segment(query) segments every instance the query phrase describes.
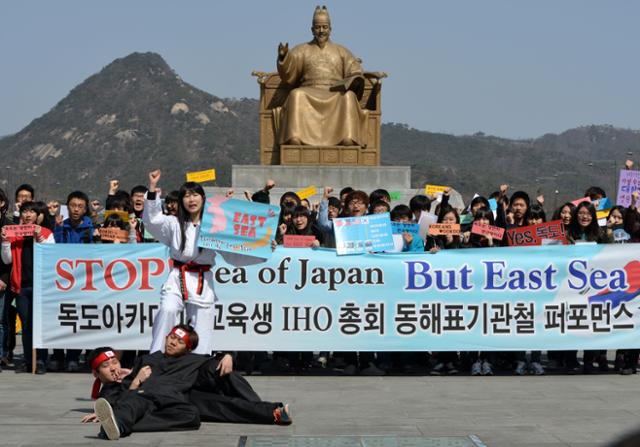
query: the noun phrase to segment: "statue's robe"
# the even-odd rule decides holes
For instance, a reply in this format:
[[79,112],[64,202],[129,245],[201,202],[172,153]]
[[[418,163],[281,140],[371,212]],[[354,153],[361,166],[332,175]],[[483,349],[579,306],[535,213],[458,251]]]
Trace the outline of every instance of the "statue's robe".
[[364,80],[360,63],[348,49],[330,41],[322,48],[313,41],[297,46],[290,50],[282,61],[278,60],[277,67],[281,80],[287,84],[294,86],[283,106],[274,110],[274,119],[278,144],[284,145],[298,139],[304,145],[320,146],[332,146],[339,145],[346,140],[351,140],[361,147],[366,147],[368,130],[368,111],[360,107],[359,100],[364,88]]

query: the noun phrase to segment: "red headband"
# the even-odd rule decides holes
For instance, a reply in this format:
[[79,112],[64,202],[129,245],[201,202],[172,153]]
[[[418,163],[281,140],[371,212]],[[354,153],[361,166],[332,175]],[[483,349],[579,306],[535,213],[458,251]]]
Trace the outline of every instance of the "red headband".
[[[94,372],[97,370],[101,363],[110,359],[116,357],[115,353],[110,350],[100,353],[91,363],[91,368]],[[91,396],[94,400],[98,398],[102,383],[99,378],[96,378],[93,383]]]
[[178,327],[174,327],[171,331],[169,335],[174,334],[184,341],[185,344],[188,350],[191,350],[191,341],[189,335],[185,330]]
[[109,350],[104,352],[103,352],[96,357],[92,362],[91,365],[91,369],[95,371],[99,367],[101,363],[117,356],[115,354],[113,351]]

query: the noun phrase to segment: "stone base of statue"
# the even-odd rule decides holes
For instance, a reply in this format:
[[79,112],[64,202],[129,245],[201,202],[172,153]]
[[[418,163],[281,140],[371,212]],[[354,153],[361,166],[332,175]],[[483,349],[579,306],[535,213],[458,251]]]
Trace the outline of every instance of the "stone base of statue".
[[329,165],[374,166],[378,165],[377,154],[375,150],[370,150],[364,149],[358,146],[317,146],[295,145],[282,145],[280,148],[280,159],[281,165]]
[[[399,196],[392,204],[407,203],[412,196],[421,192],[411,188],[411,166],[373,166],[369,167],[355,166],[328,166],[306,165],[287,166],[277,165],[232,165],[232,183],[231,187],[235,192],[234,197],[244,201],[244,191],[255,192],[263,188],[268,179],[272,179],[276,182],[276,186],[271,192],[271,204],[278,204],[281,195],[287,191],[298,191],[311,186],[316,186],[317,194],[309,198],[312,202],[320,200],[325,186],[334,188],[333,195],[337,196],[341,188],[349,186],[369,193],[378,188],[382,188],[395,193]],[[230,187],[205,187],[207,196],[214,195],[224,195]]]

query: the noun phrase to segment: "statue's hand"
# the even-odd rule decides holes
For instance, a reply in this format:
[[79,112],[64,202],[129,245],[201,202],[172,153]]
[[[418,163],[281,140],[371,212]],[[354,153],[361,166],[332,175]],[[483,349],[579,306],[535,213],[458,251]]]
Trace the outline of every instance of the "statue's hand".
[[279,43],[278,50],[278,56],[279,60],[283,60],[286,56],[288,52],[288,42],[283,43]]

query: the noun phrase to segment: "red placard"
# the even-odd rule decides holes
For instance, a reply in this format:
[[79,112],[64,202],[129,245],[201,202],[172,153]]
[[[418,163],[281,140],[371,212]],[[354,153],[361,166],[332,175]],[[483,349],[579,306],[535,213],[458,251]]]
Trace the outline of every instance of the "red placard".
[[564,244],[568,243],[564,226],[561,220],[557,220],[540,224],[511,229],[507,231],[507,241],[509,246],[528,246],[543,245],[545,240],[556,240]]
[[497,240],[502,240],[505,230],[503,228],[486,224],[482,224],[474,221],[471,231],[471,233],[480,235],[485,236],[491,236],[492,239]]
[[316,240],[315,236],[311,235],[284,235],[284,247],[293,248],[306,248],[311,247]]
[[125,230],[115,227],[108,227],[104,228],[100,228],[99,231],[100,237],[102,241],[118,241],[122,243],[127,243],[129,236],[129,231]]
[[444,235],[448,235],[455,236],[460,234],[460,224],[450,224],[438,223],[436,224],[431,224],[428,230],[428,234],[433,236]]
[[32,224],[28,224],[24,225],[7,225],[3,227],[5,231],[5,235],[6,239],[14,240],[26,237],[30,237],[34,236],[36,225]]

